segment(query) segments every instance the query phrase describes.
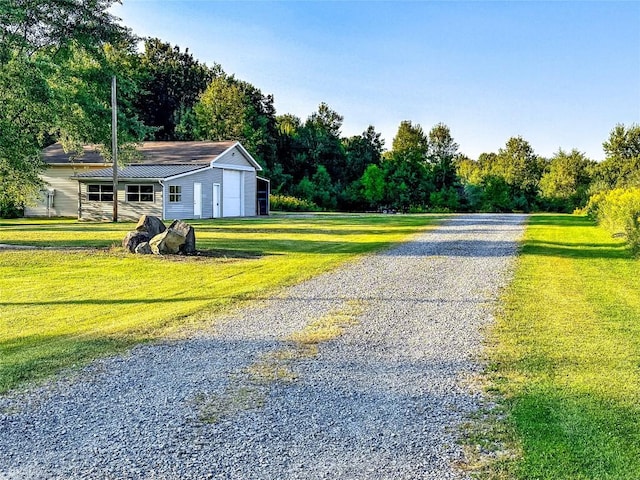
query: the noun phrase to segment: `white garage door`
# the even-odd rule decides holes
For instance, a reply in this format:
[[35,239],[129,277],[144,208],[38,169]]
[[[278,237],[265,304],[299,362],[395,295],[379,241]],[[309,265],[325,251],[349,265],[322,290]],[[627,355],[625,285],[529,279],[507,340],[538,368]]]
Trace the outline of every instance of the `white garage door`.
[[242,216],[242,172],[233,170],[223,170],[223,184],[222,188],[223,192],[223,216],[227,217]]

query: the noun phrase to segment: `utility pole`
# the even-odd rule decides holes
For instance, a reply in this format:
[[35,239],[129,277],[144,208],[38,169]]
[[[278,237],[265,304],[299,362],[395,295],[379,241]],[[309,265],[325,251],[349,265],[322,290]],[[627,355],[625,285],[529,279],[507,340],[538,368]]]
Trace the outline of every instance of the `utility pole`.
[[112,116],[112,157],[113,163],[112,167],[113,175],[113,222],[118,222],[118,153],[117,130],[117,110],[116,87],[116,78],[115,75],[112,77],[111,92]]

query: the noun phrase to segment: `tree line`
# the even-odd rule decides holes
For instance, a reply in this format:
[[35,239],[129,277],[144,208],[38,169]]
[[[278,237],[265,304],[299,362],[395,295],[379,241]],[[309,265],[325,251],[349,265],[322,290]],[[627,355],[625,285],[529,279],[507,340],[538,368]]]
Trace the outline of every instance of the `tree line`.
[[540,157],[523,137],[511,137],[502,148],[473,160],[461,153],[448,126],[439,122],[428,131],[408,120],[401,122],[389,150],[374,126],[369,126],[359,135],[344,138],[341,132],[343,117],[324,102],[305,119],[289,114],[277,115],[272,96],[224,71],[221,65],[206,66],[187,51],[156,38],[145,38],[143,51],[137,51],[138,38],[107,12],[114,0],[54,0],[47,2],[11,0],[0,5],[0,105],[0,215],[14,213],[35,197],[42,186],[38,176],[43,167],[39,157],[43,148],[58,140],[68,152],[80,152],[82,144],[101,144],[104,156],[110,159],[110,79],[115,74],[119,85],[119,158],[126,162],[136,156],[135,144],[143,140],[239,140],[264,168],[278,206],[329,210],[456,211],[571,211],[586,204],[591,194],[640,184],[640,126],[616,125],[603,145],[607,160],[596,163],[577,150],[560,150],[550,158]]

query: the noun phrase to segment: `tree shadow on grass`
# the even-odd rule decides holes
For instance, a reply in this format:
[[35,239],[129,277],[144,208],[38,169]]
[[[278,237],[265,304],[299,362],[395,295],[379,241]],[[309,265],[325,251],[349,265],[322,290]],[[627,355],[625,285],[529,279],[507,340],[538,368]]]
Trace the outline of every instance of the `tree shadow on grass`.
[[564,244],[556,242],[528,241],[521,249],[521,255],[545,256],[582,259],[617,259],[634,260],[631,254],[624,244],[594,244],[568,243]]
[[539,226],[574,227],[591,227],[596,225],[595,222],[586,216],[561,214],[556,215],[544,214],[537,215],[531,215],[528,220],[528,226]]
[[[535,240],[526,240],[521,248],[521,255],[532,255],[584,259],[623,259],[632,260],[633,257],[623,241],[619,240],[608,242],[586,242]],[[534,215],[529,218],[528,227],[555,227],[562,229],[575,227],[588,228],[597,228],[596,224],[586,216],[568,215],[548,215]],[[567,234],[567,239],[573,236]]]

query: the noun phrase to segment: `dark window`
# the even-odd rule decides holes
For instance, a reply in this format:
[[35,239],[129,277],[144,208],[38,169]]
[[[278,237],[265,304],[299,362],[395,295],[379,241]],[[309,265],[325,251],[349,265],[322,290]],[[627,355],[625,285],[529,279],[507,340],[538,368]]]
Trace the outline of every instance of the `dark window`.
[[181,202],[181,186],[169,186],[169,202],[176,203]]
[[126,185],[126,198],[127,202],[154,202],[154,189],[153,185]]
[[113,202],[113,185],[105,184],[87,184],[88,201],[109,202]]

